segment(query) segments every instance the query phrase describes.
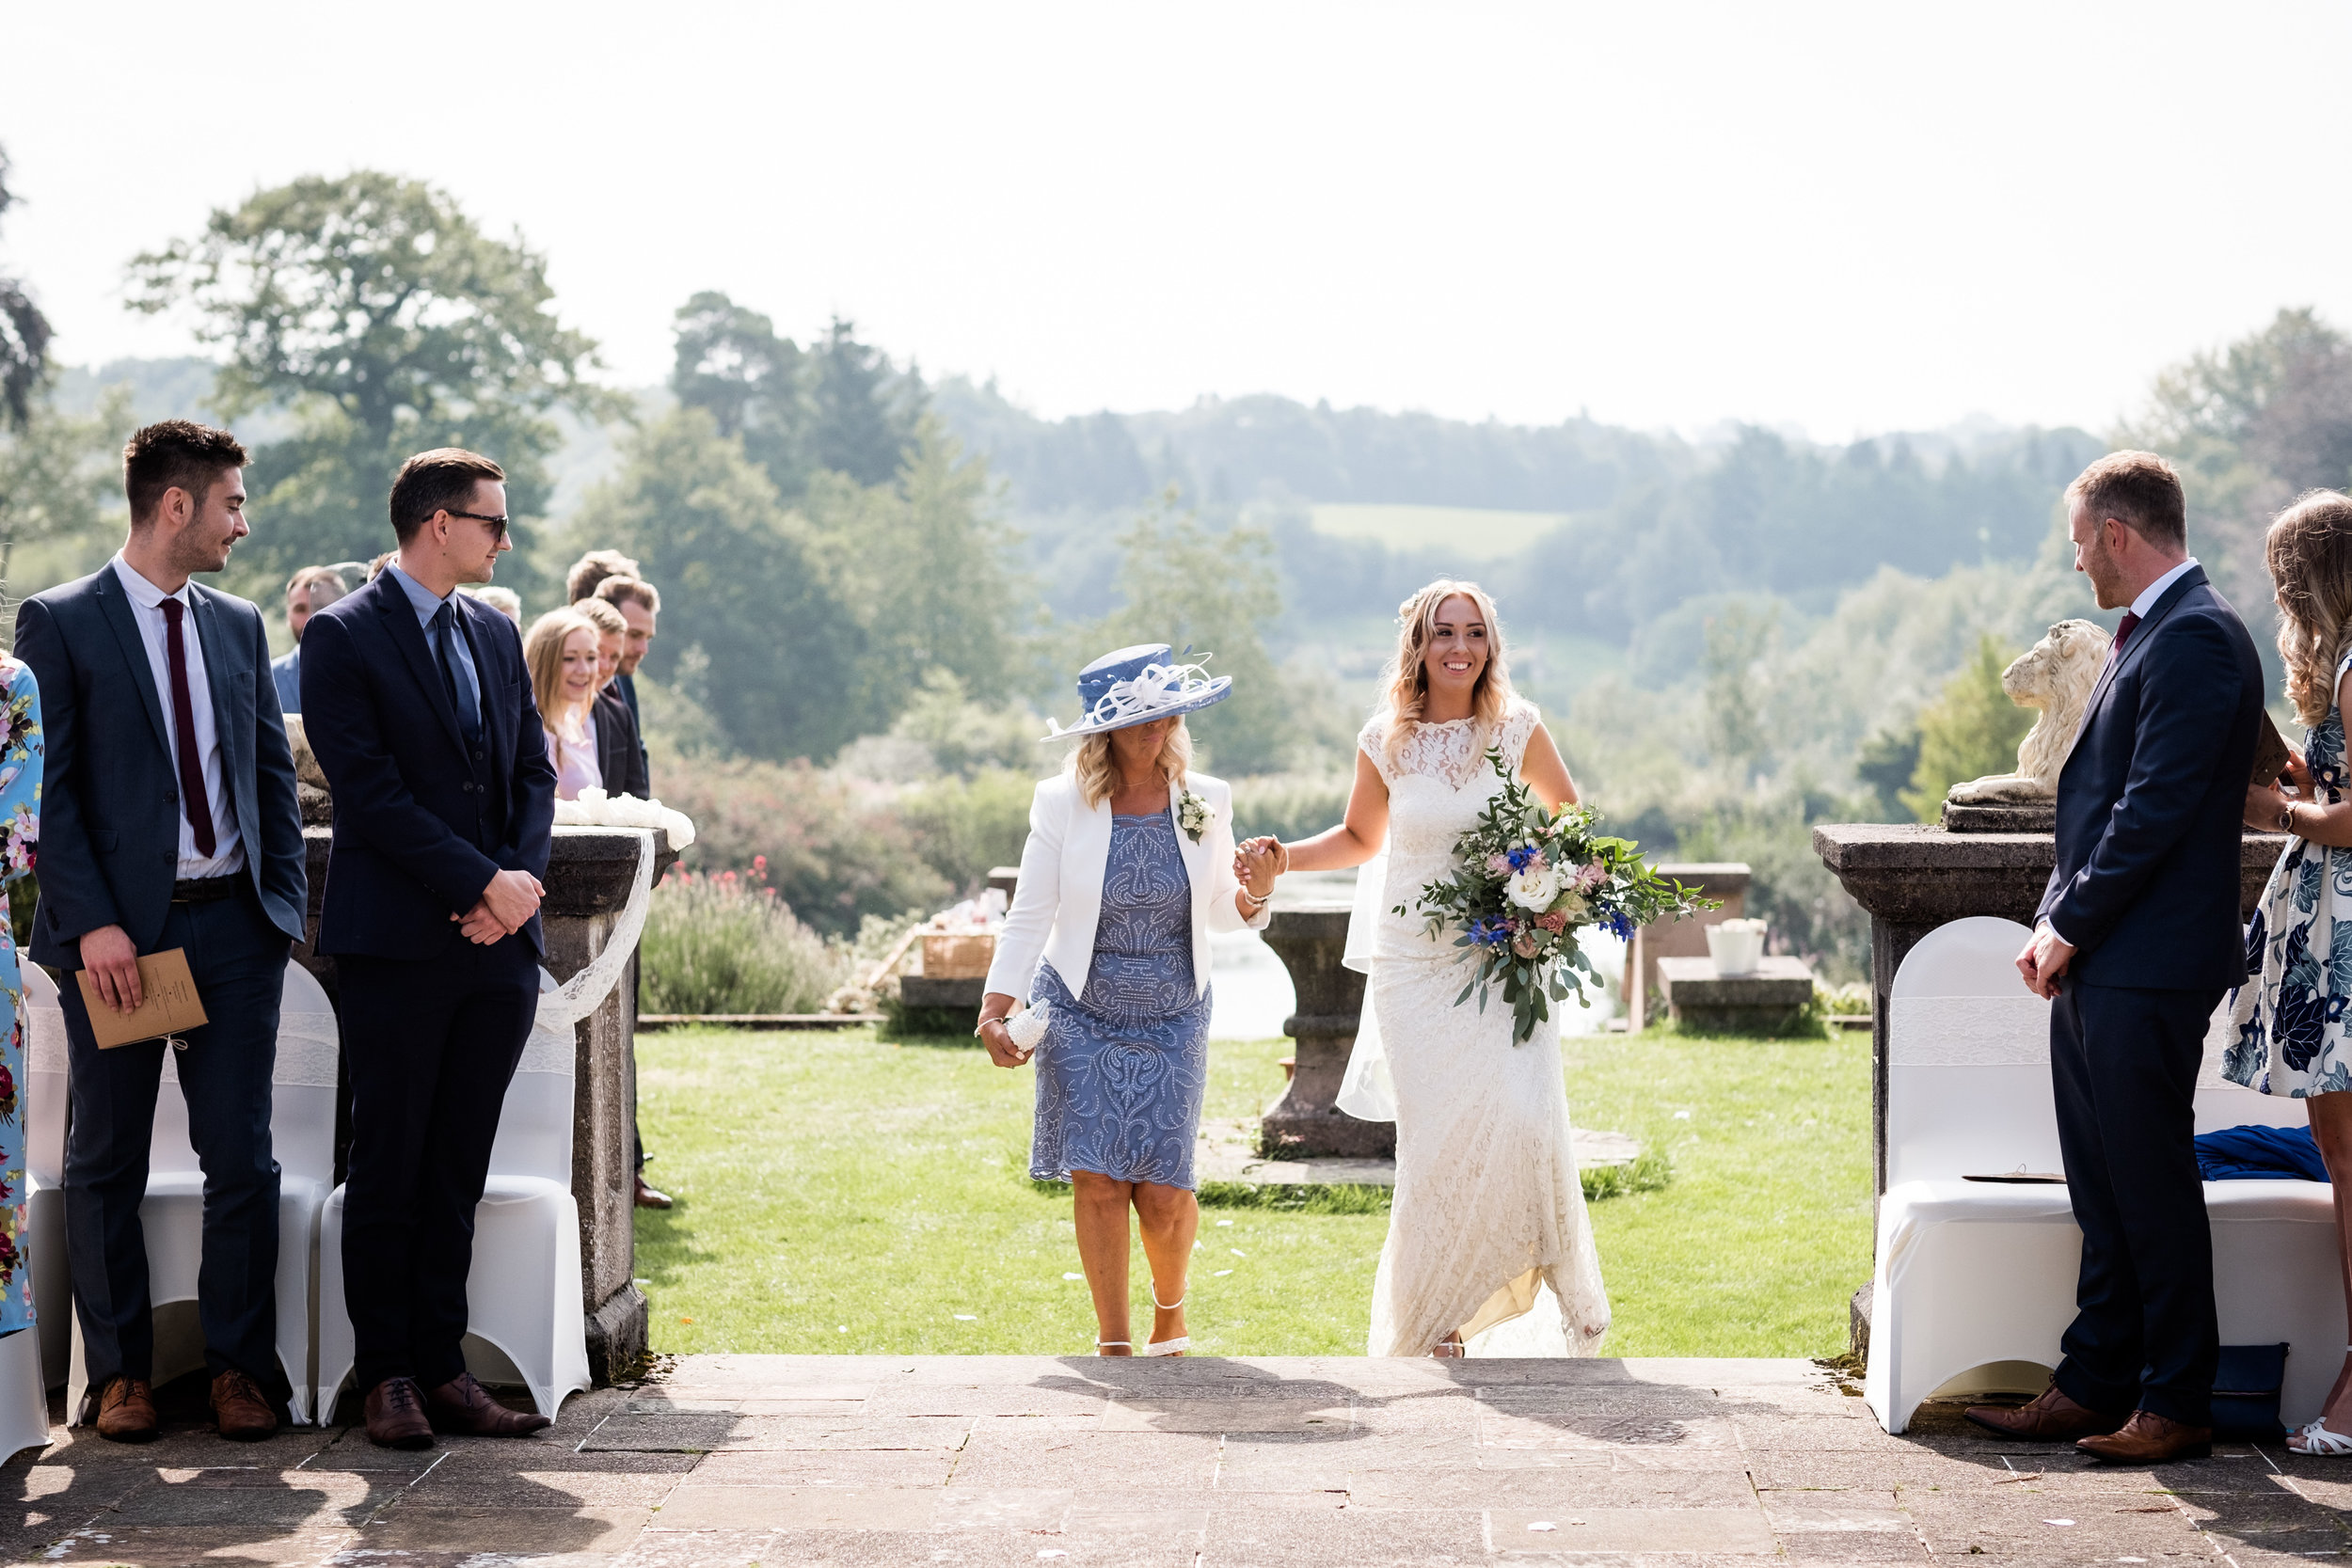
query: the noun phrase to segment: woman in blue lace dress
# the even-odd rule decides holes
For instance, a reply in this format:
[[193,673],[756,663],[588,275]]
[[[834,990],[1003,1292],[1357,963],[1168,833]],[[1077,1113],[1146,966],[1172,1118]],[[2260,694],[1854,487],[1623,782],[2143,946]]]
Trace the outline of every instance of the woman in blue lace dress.
[[[2266,554],[2280,610],[2279,643],[2287,673],[2288,694],[2308,728],[2303,754],[2290,758],[2286,790],[2261,784],[2248,791],[2247,825],[2290,835],[2248,932],[2249,979],[2233,999],[2236,1035],[2225,1055],[2223,1076],[2264,1093],[2304,1099],[2312,1132],[2336,1191],[2340,1251],[2352,1261],[2352,1215],[2344,1197],[2352,1184],[2352,801],[2348,801],[2344,709],[2352,697],[2352,499],[2327,490],[2308,495],[2276,518],[2267,534]],[[2321,1415],[2287,1440],[2297,1452],[2352,1456],[2352,1354],[2348,1354]],[[2347,1309],[2352,1311],[2352,1274],[2346,1275]]]
[[[1198,1217],[1193,1156],[1207,1079],[1209,932],[1263,926],[1275,873],[1268,841],[1235,848],[1228,786],[1187,768],[1191,749],[1183,716],[1223,699],[1232,683],[1173,661],[1168,645],[1140,645],[1109,654],[1081,672],[1082,721],[1047,738],[1080,737],[1063,774],[1037,785],[1016,893],[991,968],[977,1033],[999,1067],[1038,1063],[1031,1176],[1072,1181],[1077,1244],[1097,1316],[1097,1348],[1103,1354],[1131,1354],[1128,1212],[1135,1212],[1149,1265],[1155,1316],[1144,1354],[1182,1354],[1189,1342],[1183,1310]],[[1007,1021],[1024,997],[1031,1011],[1009,1027]]]

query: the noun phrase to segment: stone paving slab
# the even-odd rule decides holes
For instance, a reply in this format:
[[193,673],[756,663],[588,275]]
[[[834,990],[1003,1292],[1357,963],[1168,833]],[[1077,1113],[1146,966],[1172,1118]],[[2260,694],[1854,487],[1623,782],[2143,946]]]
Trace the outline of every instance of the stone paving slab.
[[2245,1444],[2156,1469],[2098,1466],[2074,1450],[1992,1439],[1943,1406],[1928,1406],[1903,1438],[1886,1436],[1840,1376],[1806,1361],[1376,1361],[1338,1357],[1110,1361],[1081,1357],[818,1357],[717,1355],[678,1359],[641,1385],[576,1397],[550,1432],[523,1441],[450,1440],[421,1454],[376,1449],[351,1427],[292,1430],[262,1445],[228,1445],[190,1419],[140,1448],[57,1428],[52,1448],[0,1467],[0,1562],[388,1568],[682,1568],[734,1564],[1237,1568],[1526,1562],[1645,1568],[1896,1562],[2256,1564],[2352,1560],[2352,1467]]

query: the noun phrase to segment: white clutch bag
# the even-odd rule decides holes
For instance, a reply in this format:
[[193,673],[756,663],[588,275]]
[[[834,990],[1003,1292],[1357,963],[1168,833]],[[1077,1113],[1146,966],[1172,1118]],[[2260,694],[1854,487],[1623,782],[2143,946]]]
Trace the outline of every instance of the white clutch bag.
[[1006,1027],[1012,1041],[1024,1053],[1034,1051],[1045,1037],[1050,1025],[1050,1004],[1035,1003],[1007,1020]]

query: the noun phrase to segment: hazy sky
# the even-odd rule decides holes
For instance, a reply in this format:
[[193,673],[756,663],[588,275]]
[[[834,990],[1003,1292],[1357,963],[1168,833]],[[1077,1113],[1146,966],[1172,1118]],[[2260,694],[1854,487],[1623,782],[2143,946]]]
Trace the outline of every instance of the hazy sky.
[[2337,82],[2352,36],[2344,4],[1871,5],[1116,5],[662,4],[20,4],[0,24],[12,57],[0,128],[24,201],[0,232],[0,261],[30,275],[70,363],[189,351],[187,325],[122,309],[123,261],[268,182],[371,166],[428,179],[548,255],[561,314],[602,341],[611,378],[633,385],[667,373],[671,312],[694,290],[723,288],[804,341],[835,310],[924,370],[989,375],[1040,413],[1160,407],[1251,391],[1540,422],[1574,414],[1692,430],[1729,417],[1801,425],[1823,439],[1966,417],[2109,426],[2160,366],[2305,302],[2352,324],[2352,113]]

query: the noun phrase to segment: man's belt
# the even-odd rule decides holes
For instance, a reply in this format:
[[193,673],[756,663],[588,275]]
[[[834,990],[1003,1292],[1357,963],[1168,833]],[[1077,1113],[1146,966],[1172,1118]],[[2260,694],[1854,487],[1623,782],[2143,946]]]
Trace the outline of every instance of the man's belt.
[[175,881],[172,903],[200,903],[233,897],[246,879],[240,872],[208,878],[181,879]]

